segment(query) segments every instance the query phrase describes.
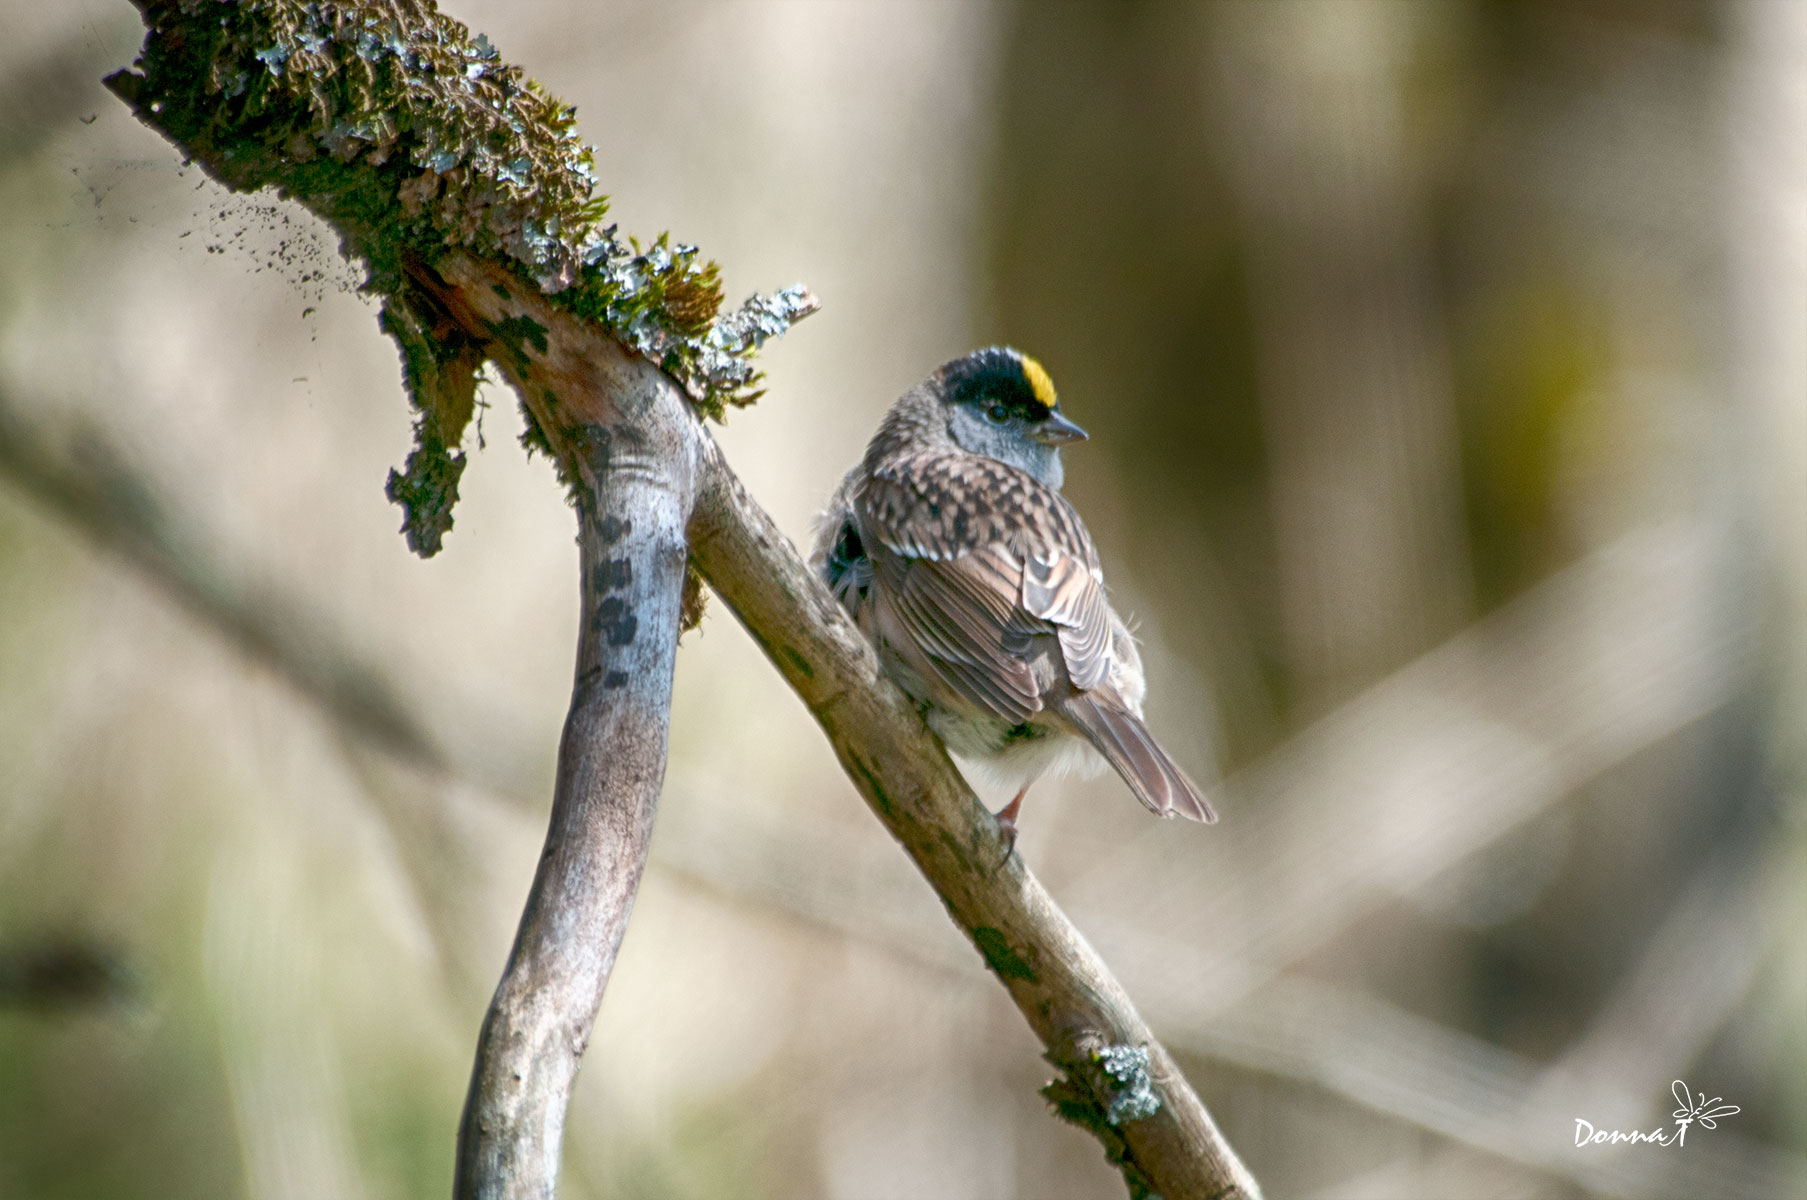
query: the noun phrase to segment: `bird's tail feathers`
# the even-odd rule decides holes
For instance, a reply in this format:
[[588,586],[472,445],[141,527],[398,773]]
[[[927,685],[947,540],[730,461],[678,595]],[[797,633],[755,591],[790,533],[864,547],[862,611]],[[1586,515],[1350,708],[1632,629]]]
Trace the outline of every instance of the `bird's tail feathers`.
[[1218,819],[1200,790],[1159,746],[1141,718],[1094,692],[1074,696],[1060,704],[1060,711],[1106,759],[1148,809],[1160,816],[1177,815],[1211,824]]

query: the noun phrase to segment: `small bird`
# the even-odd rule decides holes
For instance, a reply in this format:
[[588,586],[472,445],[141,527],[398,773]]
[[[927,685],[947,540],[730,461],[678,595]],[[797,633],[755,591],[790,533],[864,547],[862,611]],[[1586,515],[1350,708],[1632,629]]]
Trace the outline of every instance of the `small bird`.
[[994,782],[1019,789],[996,817],[1007,846],[1013,846],[1020,807],[1030,785],[1046,771],[1096,773],[1107,761],[1151,812],[1211,822],[1216,818],[1198,788],[1159,746],[1141,717],[1146,683],[1135,640],[1106,599],[1098,554],[1079,515],[1059,491],[1064,478],[1059,448],[1088,436],[1061,412],[1053,383],[1039,362],[1013,349],[993,346],[947,363],[896,401],[819,520],[813,566],[876,648],[883,669],[923,710],[927,723],[951,751]]

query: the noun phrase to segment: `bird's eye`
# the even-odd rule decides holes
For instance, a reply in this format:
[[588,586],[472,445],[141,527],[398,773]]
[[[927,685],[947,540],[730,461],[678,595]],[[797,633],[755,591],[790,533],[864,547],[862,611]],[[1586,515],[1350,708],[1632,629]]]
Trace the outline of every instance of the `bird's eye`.
[[995,404],[986,411],[987,418],[994,424],[1003,424],[1009,419],[1010,413],[1008,408],[1001,404]]

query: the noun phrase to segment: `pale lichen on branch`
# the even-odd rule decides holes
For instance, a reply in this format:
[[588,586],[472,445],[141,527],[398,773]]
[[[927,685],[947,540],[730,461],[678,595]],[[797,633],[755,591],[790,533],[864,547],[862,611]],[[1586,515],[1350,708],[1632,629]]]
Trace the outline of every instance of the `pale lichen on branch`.
[[421,0],[342,2],[290,0],[137,0],[150,30],[135,69],[110,76],[108,85],[211,174],[235,191],[275,188],[328,220],[367,272],[365,289],[386,298],[384,327],[401,345],[409,389],[422,414],[407,471],[393,475],[388,492],[409,514],[404,528],[416,552],[433,554],[450,523],[464,458],[458,447],[471,411],[468,402],[446,404],[473,391],[481,354],[423,350],[442,333],[425,313],[399,317],[393,300],[408,293],[408,269],[457,248],[504,264],[567,311],[602,324],[621,344],[653,361],[680,383],[701,413],[714,418],[757,397],[759,376],[750,359],[761,343],[815,309],[815,300],[800,285],[751,300],[724,317],[718,266],[662,234],[646,247],[604,223],[607,199],[596,194],[592,151],[577,134],[574,111],[503,60],[488,40]]

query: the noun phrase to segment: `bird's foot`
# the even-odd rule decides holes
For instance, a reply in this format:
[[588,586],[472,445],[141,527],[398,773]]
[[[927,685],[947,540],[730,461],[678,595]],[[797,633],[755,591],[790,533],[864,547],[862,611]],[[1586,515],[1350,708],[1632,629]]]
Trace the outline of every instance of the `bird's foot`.
[[1004,843],[1004,855],[999,865],[1007,863],[1014,852],[1018,831],[1017,820],[1023,800],[1028,789],[1025,785],[1008,805],[994,814],[999,833]]
[[1014,852],[1018,833],[1016,821],[1006,818],[1000,814],[997,818],[997,827],[1004,846],[1004,851],[998,865],[1002,866],[1007,864]]

